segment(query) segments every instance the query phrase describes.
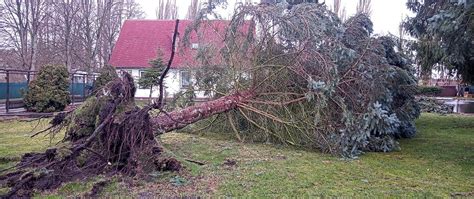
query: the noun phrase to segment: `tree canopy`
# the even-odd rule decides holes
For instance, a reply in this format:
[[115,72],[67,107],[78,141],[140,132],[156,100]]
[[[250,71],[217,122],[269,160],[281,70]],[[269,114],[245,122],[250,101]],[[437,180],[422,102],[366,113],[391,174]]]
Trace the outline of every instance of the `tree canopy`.
[[429,0],[422,1],[418,0],[409,0],[407,6],[410,10],[416,13],[416,16],[407,19],[404,25],[405,28],[410,35],[418,39],[418,41],[414,47],[417,52],[417,57],[418,63],[421,67],[423,75],[430,75],[432,69],[441,70],[447,70],[449,75],[461,77],[464,82],[469,83],[474,83],[474,7],[472,3],[466,5],[463,3],[455,3],[445,0],[441,1]]

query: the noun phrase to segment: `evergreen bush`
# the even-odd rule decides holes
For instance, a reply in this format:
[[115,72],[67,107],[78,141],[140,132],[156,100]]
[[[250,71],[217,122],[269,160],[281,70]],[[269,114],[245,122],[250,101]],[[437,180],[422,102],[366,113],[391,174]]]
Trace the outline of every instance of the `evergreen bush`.
[[39,71],[35,80],[31,81],[28,87],[28,91],[25,93],[24,100],[25,105],[27,110],[37,112],[51,112],[60,111],[64,110],[67,105],[71,102],[69,88],[69,74],[67,69],[65,66],[55,65],[47,65],[42,67]]
[[93,88],[94,93],[95,92],[99,89],[106,85],[109,82],[119,77],[114,67],[109,65],[106,65],[101,69],[99,77],[95,80]]

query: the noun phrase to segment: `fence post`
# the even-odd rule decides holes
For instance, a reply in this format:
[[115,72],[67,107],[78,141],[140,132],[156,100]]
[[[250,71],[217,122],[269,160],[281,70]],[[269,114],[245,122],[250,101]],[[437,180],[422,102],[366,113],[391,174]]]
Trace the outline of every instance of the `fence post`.
[[7,85],[6,92],[6,104],[5,102],[6,113],[9,113],[10,99],[10,81],[9,70],[6,70],[6,81]]
[[71,92],[72,104],[74,104],[74,74],[72,74],[71,87]]
[[86,74],[83,74],[83,97],[82,101],[85,101],[86,95],[86,78],[87,78]]

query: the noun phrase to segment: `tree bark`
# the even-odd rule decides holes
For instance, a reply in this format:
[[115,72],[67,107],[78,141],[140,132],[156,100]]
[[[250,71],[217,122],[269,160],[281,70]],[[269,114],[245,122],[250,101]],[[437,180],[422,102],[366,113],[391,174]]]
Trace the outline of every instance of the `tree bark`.
[[149,93],[150,91],[149,96],[149,100],[148,98],[150,105],[152,102],[152,98],[153,86],[150,86],[150,90]]
[[217,114],[223,113],[236,108],[239,103],[244,103],[248,100],[252,99],[255,95],[255,92],[252,90],[248,90],[250,91],[239,92],[210,101],[201,103],[193,106],[188,107],[184,109],[167,113],[163,113],[158,116],[151,119],[153,125],[153,129],[159,132],[159,134],[183,128],[188,125]]

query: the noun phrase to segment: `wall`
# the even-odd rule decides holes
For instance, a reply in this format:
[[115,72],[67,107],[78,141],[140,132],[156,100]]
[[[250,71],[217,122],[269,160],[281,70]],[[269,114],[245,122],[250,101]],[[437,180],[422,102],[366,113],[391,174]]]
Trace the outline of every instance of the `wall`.
[[[167,76],[166,76],[164,81],[165,91],[165,97],[168,98],[173,98],[175,94],[181,91],[182,91],[186,90],[181,88],[181,78],[180,71],[176,69],[170,69]],[[127,72],[130,72],[136,83],[137,89],[137,91],[135,95],[136,98],[148,98],[150,93],[150,89],[140,89],[137,83],[139,78],[140,78],[140,71],[142,71],[145,69],[126,69]],[[159,88],[154,86],[152,94],[152,97],[158,97],[159,93]],[[204,92],[198,91],[195,92],[197,98],[207,98],[204,96]],[[121,69],[119,69],[116,73],[120,74]]]

